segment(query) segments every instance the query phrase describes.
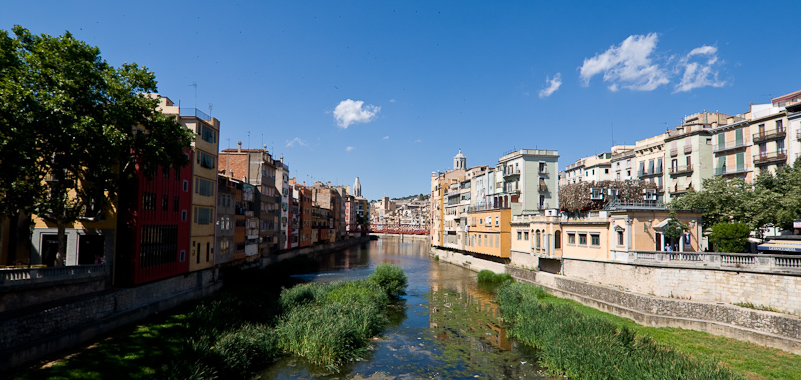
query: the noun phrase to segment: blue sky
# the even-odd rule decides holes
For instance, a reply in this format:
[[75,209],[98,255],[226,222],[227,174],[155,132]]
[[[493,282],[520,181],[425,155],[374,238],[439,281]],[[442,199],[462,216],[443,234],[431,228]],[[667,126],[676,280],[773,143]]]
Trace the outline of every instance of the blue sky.
[[801,89],[797,24],[801,3],[691,2],[633,3],[577,2],[386,2],[110,1],[3,1],[0,30],[19,24],[34,32],[60,36],[66,30],[100,50],[103,57],[113,65],[134,61],[156,72],[161,95],[208,112],[221,120],[221,149],[240,142],[255,149],[265,144],[276,157],[283,155],[298,181],[328,180],[335,184],[350,184],[359,176],[366,199],[428,193],[431,172],[452,168],[452,158],[461,148],[470,165],[494,164],[503,153],[520,148],[558,149],[561,169],[581,157],[608,150],[613,142],[630,144],[676,126],[682,116],[705,110],[734,114],[746,112],[750,102],[767,103],[773,97]]

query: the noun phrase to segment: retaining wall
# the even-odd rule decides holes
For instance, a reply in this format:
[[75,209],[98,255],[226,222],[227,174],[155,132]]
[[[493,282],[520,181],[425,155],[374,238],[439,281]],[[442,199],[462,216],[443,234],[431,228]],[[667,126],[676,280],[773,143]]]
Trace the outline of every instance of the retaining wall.
[[430,250],[430,254],[439,257],[439,260],[460,266],[471,270],[475,272],[479,272],[482,270],[489,270],[498,273],[505,273],[507,267],[503,264],[481,259],[471,256],[459,253],[432,247]]

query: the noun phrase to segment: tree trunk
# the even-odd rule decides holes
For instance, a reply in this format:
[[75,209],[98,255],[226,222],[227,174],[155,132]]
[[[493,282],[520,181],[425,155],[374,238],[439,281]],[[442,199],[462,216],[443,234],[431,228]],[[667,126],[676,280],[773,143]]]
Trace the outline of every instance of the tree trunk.
[[66,228],[66,224],[63,220],[59,219],[57,222],[57,232],[58,248],[56,258],[55,266],[65,266],[66,256],[66,234],[65,232]]

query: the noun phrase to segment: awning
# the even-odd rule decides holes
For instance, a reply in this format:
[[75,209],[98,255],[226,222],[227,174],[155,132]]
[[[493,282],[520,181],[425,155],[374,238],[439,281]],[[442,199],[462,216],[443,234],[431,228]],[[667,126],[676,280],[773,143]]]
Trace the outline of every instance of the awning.
[[653,225],[653,229],[658,230],[662,230],[668,223],[670,219],[668,217],[661,222],[654,226]]
[[757,246],[758,250],[763,251],[790,252],[801,253],[801,241],[776,240],[764,243]]

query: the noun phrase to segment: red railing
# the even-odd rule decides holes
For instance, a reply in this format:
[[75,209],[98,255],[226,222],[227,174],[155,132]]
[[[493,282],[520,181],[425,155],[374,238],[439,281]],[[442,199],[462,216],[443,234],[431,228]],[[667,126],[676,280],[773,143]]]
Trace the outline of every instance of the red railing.
[[375,233],[387,233],[410,234],[429,234],[430,230],[429,225],[398,224],[371,224],[368,232]]

